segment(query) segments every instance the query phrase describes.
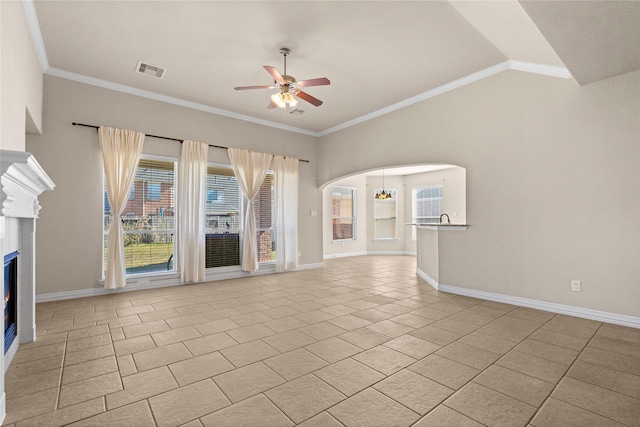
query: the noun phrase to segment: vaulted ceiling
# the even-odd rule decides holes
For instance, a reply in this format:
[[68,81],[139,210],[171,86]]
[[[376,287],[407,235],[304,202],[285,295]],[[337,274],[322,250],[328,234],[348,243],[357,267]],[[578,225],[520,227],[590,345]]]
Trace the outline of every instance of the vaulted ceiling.
[[[625,1],[252,1],[24,1],[45,73],[207,111],[318,136],[507,69],[515,69],[575,80],[581,85],[640,69],[640,1]],[[286,72],[299,80],[328,76],[332,85],[304,88],[308,93],[325,102],[319,107],[300,101],[297,115],[280,108],[266,109],[274,89],[235,91],[234,86],[273,84],[273,79],[262,67],[269,64],[284,73],[280,47],[291,48]],[[167,69],[162,79],[135,72],[139,61]]]

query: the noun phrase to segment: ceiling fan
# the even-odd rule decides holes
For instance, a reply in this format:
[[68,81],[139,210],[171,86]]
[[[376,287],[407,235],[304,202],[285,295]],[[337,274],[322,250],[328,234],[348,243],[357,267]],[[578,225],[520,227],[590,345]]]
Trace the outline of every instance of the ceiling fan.
[[271,96],[271,100],[267,107],[271,109],[277,107],[284,108],[288,105],[294,107],[297,103],[297,97],[315,106],[319,106],[324,102],[299,89],[301,88],[313,86],[329,85],[330,81],[325,77],[298,81],[292,76],[286,75],[286,61],[287,57],[290,53],[290,49],[281,47],[280,52],[284,58],[284,74],[280,74],[275,67],[267,66],[263,66],[266,71],[274,78],[274,85],[241,86],[233,88],[236,90],[259,89],[269,89],[278,88],[279,92]]

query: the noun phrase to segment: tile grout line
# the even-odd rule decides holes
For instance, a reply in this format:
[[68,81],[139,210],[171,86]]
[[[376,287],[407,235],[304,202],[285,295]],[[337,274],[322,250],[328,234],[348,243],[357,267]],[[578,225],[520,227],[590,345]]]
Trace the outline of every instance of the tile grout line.
[[[493,366],[499,361],[507,354],[512,351],[516,351],[515,347],[531,336],[534,333],[542,328],[546,324],[556,317],[556,314],[531,332],[525,337],[519,341],[513,346],[505,353],[501,355],[498,354],[499,357],[493,362],[485,368],[481,370],[464,384],[456,390],[446,399],[439,404],[447,406],[446,407],[459,413],[461,413],[454,408],[447,405],[446,402],[451,397],[457,393],[464,387],[470,383],[479,376],[492,366]],[[506,317],[510,313],[518,309],[518,307],[514,307],[514,308],[506,312],[485,325],[484,325],[469,333],[464,335],[453,342],[458,342],[462,338],[463,338],[471,333],[475,332],[483,327],[492,323],[501,318]],[[509,396],[501,392],[490,387],[485,386],[481,384],[475,383],[481,386],[489,389],[504,396],[514,399],[520,402],[533,407],[533,405],[511,396]],[[528,423],[533,419],[539,410],[542,405],[539,405],[535,410],[531,417],[529,418]],[[481,424],[483,424],[481,421],[463,413],[461,414]],[[462,363],[451,359],[450,359],[445,356],[439,356],[458,363]],[[483,303],[481,302],[479,303],[466,309],[479,305]],[[431,410],[435,410],[438,406],[437,406]],[[520,372],[518,372],[524,375],[528,375]],[[463,363],[463,365],[470,366]],[[519,319],[522,320],[528,320],[526,319]]]
[[[263,299],[259,301],[255,300],[255,298],[251,298],[253,296],[260,296],[269,294],[273,294],[271,299],[273,300],[281,298],[287,298],[288,296],[301,295],[309,292],[309,295],[313,295],[314,299],[306,300],[307,301],[312,301],[310,302],[322,300],[321,306],[322,304],[324,307],[317,308],[313,308],[297,314],[303,314],[312,311],[318,310],[322,311],[327,314],[332,316],[331,319],[327,319],[326,321],[338,318],[343,316],[336,314],[332,314],[323,310],[340,304],[344,305],[348,307],[347,303],[351,301],[368,300],[375,301],[373,300],[378,300],[376,305],[370,309],[379,309],[380,306],[386,305],[385,298],[390,298],[393,300],[388,302],[388,304],[392,304],[397,303],[400,301],[408,300],[419,301],[420,299],[420,295],[425,295],[430,293],[428,292],[419,292],[424,289],[419,287],[417,288],[414,287],[419,286],[419,282],[417,285],[399,286],[401,285],[400,281],[380,281],[372,286],[381,288],[382,290],[373,292],[371,287],[360,286],[359,284],[353,281],[356,276],[350,277],[344,280],[345,284],[335,284],[331,287],[329,284],[325,285],[320,285],[320,283],[324,283],[327,281],[332,282],[332,283],[337,281],[333,278],[338,275],[343,270],[335,272],[337,273],[330,277],[326,277],[314,276],[311,278],[308,276],[298,275],[291,280],[281,284],[273,281],[258,281],[259,288],[249,287],[249,283],[245,283],[245,281],[239,284],[243,287],[237,291],[243,295],[232,297],[226,296],[221,299],[224,300],[229,300],[234,298],[238,298],[241,302],[233,306],[238,306],[252,304],[259,302],[269,301],[269,299]],[[388,398],[395,403],[404,407],[413,412],[416,412],[409,408],[401,402],[388,395],[382,391],[378,390],[374,388],[376,385],[397,374],[397,373],[407,369],[423,360],[441,349],[446,347],[454,342],[459,342],[467,336],[476,332],[484,326],[488,324],[492,323],[499,319],[503,318],[514,312],[517,308],[517,306],[503,313],[498,317],[492,318],[490,322],[484,325],[479,326],[472,330],[468,332],[464,333],[453,341],[443,346],[428,340],[428,339],[424,341],[438,345],[439,349],[436,350],[406,366],[402,366],[394,372],[392,372],[388,375],[371,366],[367,365],[366,363],[360,362],[353,358],[359,355],[364,353],[370,349],[365,349],[360,347],[360,351],[354,354],[344,357],[337,361],[333,363],[314,353],[306,349],[310,345],[318,343],[335,337],[341,339],[339,336],[334,336],[319,340],[308,334],[300,330],[303,326],[287,331],[279,332],[275,330],[268,326],[264,325],[265,322],[258,322],[257,324],[263,325],[268,329],[274,331],[275,336],[288,332],[299,332],[313,340],[315,340],[314,343],[308,344],[304,346],[298,347],[289,351],[300,349],[298,348],[303,349],[318,357],[326,363],[326,365],[315,370],[300,376],[296,378],[296,379],[301,377],[305,375],[313,375],[313,377],[318,379],[332,389],[339,391],[333,386],[317,376],[318,371],[327,367],[343,361],[347,359],[350,359],[365,366],[373,371],[378,372],[384,376],[374,383],[354,393],[350,396],[347,396],[339,402],[329,407],[324,409],[316,414],[312,415],[309,419],[313,418],[320,414],[326,413],[332,420],[336,418],[328,413],[329,410],[337,405],[366,390],[372,388]],[[525,341],[530,339],[532,341],[546,344],[551,345],[557,345],[549,342],[539,340],[535,338],[531,338],[531,335],[538,331],[542,329],[551,322],[555,319],[561,319],[554,314],[553,316],[545,321],[536,328],[526,336],[520,339],[514,343],[513,341],[510,343],[514,344],[503,354],[496,353],[498,357],[495,361],[493,361],[490,365],[479,371],[477,375],[475,375],[459,387],[456,388],[450,396],[454,395],[458,391],[464,387],[470,382],[473,382],[477,377],[488,369],[493,366],[507,354],[514,351],[515,347],[521,344]],[[537,415],[545,404],[558,387],[560,382],[565,378],[567,373],[574,365],[579,359],[582,354],[589,348],[590,343],[595,339],[598,332],[602,329],[605,324],[601,323],[596,330],[596,331],[592,333],[589,339],[586,344],[584,344],[580,351],[576,355],[568,366],[563,363],[560,363],[566,368],[564,372],[556,382],[553,388],[542,403],[537,406],[535,411],[529,420],[529,422]],[[439,325],[432,325],[441,320],[448,319],[457,314],[467,311],[473,307],[481,305],[484,301],[476,300],[477,302],[470,306],[466,306],[461,310],[454,313],[448,313],[447,316],[441,319],[435,319],[425,318],[432,322],[428,324],[421,327],[416,327],[409,325],[404,325],[410,327],[412,331],[407,331],[406,333],[401,335],[402,336],[407,335],[413,332],[422,328],[430,325],[434,328],[440,330],[456,334],[460,333],[453,330],[451,331],[447,329],[443,328]],[[75,330],[74,328],[70,328],[65,331],[65,343],[63,348],[63,352],[61,374],[60,373],[58,392],[56,398],[56,403],[55,407],[58,408],[60,400],[61,395],[62,383],[62,379],[64,374],[65,368],[64,364],[66,360],[68,354],[69,334],[69,330]],[[448,408],[452,411],[464,415],[464,414],[446,405],[446,401],[449,397],[445,399],[432,408],[429,412],[419,416],[418,420],[411,424],[417,423],[432,412],[441,406]],[[449,298],[447,294],[441,293],[437,297],[442,299],[439,301],[431,302],[422,307],[427,307],[433,304],[441,302],[452,304],[456,304],[456,298]],[[112,351],[114,351],[114,356],[116,360],[118,372],[120,373],[120,362],[115,354],[115,343],[113,340],[113,335],[114,329],[111,329],[109,321],[104,321],[109,329],[109,335],[110,333]],[[363,329],[369,326],[374,325],[383,321],[390,320],[399,315],[387,312],[385,310],[381,310],[388,314],[394,316],[380,320],[375,321],[369,325],[366,325],[352,330],[348,330],[343,333],[346,333],[359,329]],[[196,301],[198,296],[202,298],[206,297],[204,290],[206,289],[204,285],[197,288],[198,292],[196,296],[196,294],[190,295],[183,299],[187,300],[187,299],[191,300],[196,299]],[[218,386],[213,376],[209,377],[218,388],[225,397],[230,404],[209,414],[212,414],[229,407],[234,404],[229,398],[225,392]],[[408,296],[397,299],[394,299],[405,292],[402,291],[406,288],[415,288],[418,292],[419,293],[405,294]],[[233,370],[239,369],[221,352],[222,348],[216,351],[222,356],[222,359],[229,363],[234,368],[226,372],[233,372]],[[275,388],[280,386],[280,385],[272,387],[267,390],[262,391],[235,403],[239,403],[247,399],[260,395],[262,395],[266,397],[265,393]],[[147,294],[143,298],[143,294],[134,294],[137,296],[141,297],[137,299],[147,298],[151,299],[160,297],[157,292]],[[313,282],[310,289],[307,289],[303,286],[295,284],[301,280]],[[147,407],[151,412],[155,424],[158,425],[158,420],[156,420],[156,417],[151,410],[150,401],[148,397],[144,399],[146,403]],[[83,305],[79,308],[77,305],[77,302],[73,302],[73,307],[64,308],[64,310],[69,309],[73,309],[77,310],[81,309],[85,309],[89,304]],[[60,315],[64,315],[63,308],[59,307],[50,307],[49,311],[53,314],[51,314],[52,317],[56,308]],[[411,371],[429,380],[448,388],[452,388],[445,384],[441,384],[441,383],[417,372]],[[230,294],[224,294],[230,289],[226,286],[219,288],[220,292],[218,293],[221,295],[232,295]],[[372,348],[379,346],[383,346],[389,341],[396,339],[388,335],[384,334],[388,340],[383,343],[373,347]],[[258,310],[257,307],[255,312],[259,313],[271,309],[276,309],[281,306],[272,307],[268,304],[270,308]],[[267,397],[267,399],[272,404],[282,413],[289,419],[290,419],[288,415],[283,412],[278,406]],[[106,402],[106,395],[102,395],[102,400],[104,407],[104,412],[111,412],[107,411]],[[133,353],[131,353],[131,357],[134,367],[137,372],[135,372],[136,374],[140,373],[133,357]],[[261,339],[258,339],[247,342],[247,343],[259,341],[263,342],[268,348],[274,348]],[[346,299],[340,301],[340,297],[343,293],[348,294],[347,298],[353,296],[353,299]],[[172,293],[167,295],[169,296],[169,299],[164,301],[177,301],[180,299],[170,298],[176,294]],[[529,318],[525,317],[514,317],[515,319],[519,319],[525,321],[535,317],[529,316]],[[170,368],[168,368],[170,372],[175,383],[177,384],[176,378],[173,372]],[[274,349],[276,356],[284,354],[288,352],[283,353],[276,349]],[[290,304],[285,304],[284,307],[289,307],[294,306],[299,302],[295,302]],[[194,313],[187,313],[184,315],[179,314],[175,317],[185,317]],[[120,374],[120,385],[124,388],[123,378]],[[196,357],[192,351],[187,346],[187,349],[192,357]],[[127,339],[124,333],[124,327],[121,327],[122,332],[121,333],[123,338]],[[255,313],[253,312],[242,312],[237,316],[248,314]],[[202,423],[201,419],[205,416],[203,416],[195,419],[198,423]],[[555,361],[542,356],[536,356],[542,359],[546,360]],[[96,299],[93,308],[95,312],[95,305],[102,301]],[[276,294],[282,292],[286,292],[289,294],[284,296]],[[316,322],[305,326],[311,326],[316,325],[323,322]],[[260,360],[252,363],[264,363],[265,358]],[[213,311],[221,310],[222,308],[216,308],[210,306]],[[502,392],[491,389],[497,393],[508,396]],[[568,326],[573,325],[569,322],[561,322]],[[209,336],[203,334],[198,329],[198,331],[202,336],[197,338]],[[502,335],[493,335],[493,337],[498,338],[502,338]],[[153,341],[155,348],[160,348],[154,340]],[[288,381],[284,378],[285,382],[281,385],[283,385],[295,380]],[[515,331],[514,332],[508,331],[508,336],[512,336]],[[136,315],[142,324],[146,323],[141,321],[139,314]],[[367,309],[356,309],[355,313],[356,312],[362,311]],[[562,332],[556,332],[559,334],[571,336]],[[246,302],[241,300],[246,297],[249,298]],[[534,355],[534,353],[526,352],[522,352],[526,354]],[[444,356],[439,356],[449,360],[454,360]],[[593,414],[604,417],[603,415],[598,414],[591,412]],[[95,321],[93,321],[94,326],[98,326]],[[75,321],[76,314],[74,314],[73,321]],[[471,344],[466,344],[472,347],[476,347]],[[537,350],[534,348],[530,348],[531,351]],[[182,305],[179,307],[186,307],[188,303],[186,305]],[[59,329],[63,329],[68,327],[59,327]],[[530,375],[520,372],[521,374],[530,376]],[[338,420],[335,421],[341,424],[343,423]],[[403,278],[403,283],[408,281]],[[337,292],[337,289],[341,289],[340,293]],[[393,320],[391,320],[395,323],[402,324]],[[281,318],[273,318],[273,320],[277,320]],[[169,330],[173,329],[169,324]],[[228,337],[227,331],[223,331]],[[204,354],[209,354],[214,352],[208,352]],[[394,297],[392,299],[391,296],[395,293]],[[402,314],[412,313],[411,311]],[[365,319],[358,316],[355,316],[361,319]],[[581,325],[579,324],[575,324],[576,327]],[[225,374],[222,371],[219,375]],[[117,301],[123,301],[125,300],[119,299]],[[159,311],[155,308],[154,306],[154,311]],[[165,323],[166,323],[166,319],[162,319]],[[407,353],[401,352],[399,353],[407,355],[405,354]],[[167,364],[163,365],[169,367],[169,364]],[[413,312],[414,311],[419,308],[414,308]],[[462,363],[457,361],[453,361],[457,363]],[[512,370],[514,369],[506,368],[505,369]],[[609,391],[609,389],[605,388],[603,389]],[[349,314],[353,315],[354,311]],[[267,315],[268,318],[273,316]],[[522,400],[518,399],[518,401],[523,402]],[[141,303],[139,305],[147,305]],[[184,341],[180,341],[180,342],[184,344]],[[276,372],[279,377],[281,375]],[[532,378],[540,379],[536,377],[532,377]],[[592,384],[587,382],[584,384]],[[387,289],[382,289],[385,286]],[[267,365],[271,370],[274,370]],[[308,419],[303,421],[304,422],[308,421]],[[214,289],[215,293],[218,291]],[[45,329],[45,336],[47,332]],[[492,331],[496,334],[498,332]],[[178,390],[180,386],[178,383]],[[252,283],[256,283],[254,280]],[[335,300],[331,300],[332,297]],[[57,332],[63,332],[62,330]],[[353,344],[347,341],[347,343]],[[564,347],[561,344],[560,347]],[[486,350],[492,353],[492,351]],[[622,353],[616,353],[619,354],[624,354]],[[212,296],[211,298],[216,298]],[[468,323],[471,324],[476,325],[472,323]],[[147,334],[150,336],[152,334]],[[487,387],[490,389],[492,387]],[[358,264],[358,268],[360,267]],[[118,318],[116,315],[116,319]],[[580,331],[576,331],[576,333]],[[463,364],[467,366],[469,365]],[[389,296],[385,295],[388,294]],[[328,305],[326,304],[331,303]],[[595,384],[592,385],[596,386]],[[466,322],[460,321],[466,323]]]
[[[542,408],[552,396],[553,394],[558,388],[563,379],[566,378],[567,373],[568,373],[579,358],[585,348],[587,348],[592,339],[596,335],[598,330],[602,327],[603,323],[601,321],[598,327],[573,360],[564,372],[562,376],[555,384],[551,391],[545,399],[536,409],[536,410],[529,420],[529,424],[531,424],[533,420],[538,414]],[[609,419],[608,417],[604,417],[604,415],[599,414],[589,411],[589,412],[602,417]],[[576,407],[576,406],[568,402],[563,402],[572,406]],[[559,316],[556,314],[551,320]]]

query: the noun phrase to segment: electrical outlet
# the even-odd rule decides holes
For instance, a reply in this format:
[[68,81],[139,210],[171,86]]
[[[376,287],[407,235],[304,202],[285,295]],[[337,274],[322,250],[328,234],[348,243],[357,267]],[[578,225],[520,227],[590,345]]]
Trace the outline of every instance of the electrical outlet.
[[137,285],[142,286],[149,286],[150,284],[150,279],[148,278],[139,278],[137,281]]
[[581,292],[581,281],[579,280],[571,280],[571,291]]

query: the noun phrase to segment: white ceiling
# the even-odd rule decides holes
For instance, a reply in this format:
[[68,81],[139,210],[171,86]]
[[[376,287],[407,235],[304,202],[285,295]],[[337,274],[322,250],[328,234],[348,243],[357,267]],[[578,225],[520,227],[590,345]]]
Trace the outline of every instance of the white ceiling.
[[[565,77],[575,76],[578,83],[584,84],[640,68],[640,2],[546,1],[282,1],[24,1],[45,73],[208,111],[318,136],[429,97],[449,88],[510,68]],[[305,111],[303,116],[290,115],[281,109],[266,109],[272,90],[233,91],[234,86],[273,84],[272,79],[261,66],[272,65],[282,72],[281,46],[291,48],[286,72],[299,80],[327,76],[332,85],[306,88],[307,92],[325,102],[319,108],[301,101],[296,107]],[[134,72],[139,60],[168,69],[163,79],[158,79]]]

